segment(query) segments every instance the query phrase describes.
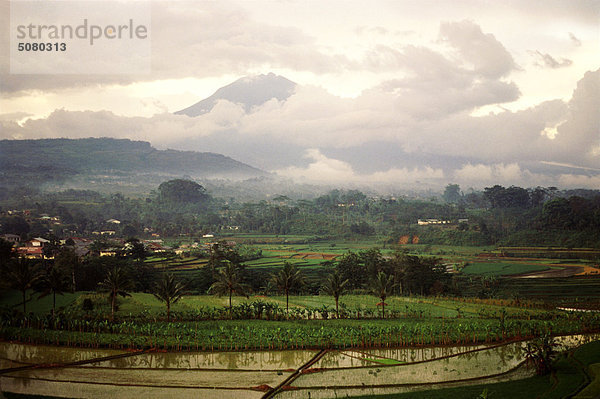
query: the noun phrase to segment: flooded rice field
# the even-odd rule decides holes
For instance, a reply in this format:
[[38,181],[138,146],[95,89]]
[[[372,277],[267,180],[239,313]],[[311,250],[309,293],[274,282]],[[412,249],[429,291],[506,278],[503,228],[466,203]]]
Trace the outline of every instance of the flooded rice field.
[[[365,394],[389,393],[524,378],[532,374],[532,370],[523,366],[523,341],[493,346],[470,346],[317,351],[305,350],[299,351],[197,352],[130,352],[111,350],[96,350],[4,343],[0,344],[0,391],[72,398],[128,398],[141,395],[146,399],[163,397],[244,398],[259,398],[274,394],[275,398],[327,398]],[[576,335],[556,338],[561,350],[573,348],[599,337]],[[283,390],[272,391],[283,385]]]

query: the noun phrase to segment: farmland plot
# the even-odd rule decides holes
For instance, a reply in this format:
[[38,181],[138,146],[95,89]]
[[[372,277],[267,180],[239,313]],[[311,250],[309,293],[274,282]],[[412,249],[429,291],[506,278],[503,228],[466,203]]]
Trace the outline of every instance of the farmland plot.
[[[0,343],[0,387],[3,391],[30,394],[85,398],[127,398],[142,395],[146,398],[172,397],[233,398],[259,398],[267,396],[278,398],[312,398],[408,391],[418,389],[525,378],[532,374],[531,370],[522,366],[524,341],[492,346],[469,346],[316,351],[312,350],[284,351],[204,352],[131,352],[108,350],[86,350],[5,343]],[[575,347],[598,337],[588,336],[567,336],[556,338],[562,350]]]

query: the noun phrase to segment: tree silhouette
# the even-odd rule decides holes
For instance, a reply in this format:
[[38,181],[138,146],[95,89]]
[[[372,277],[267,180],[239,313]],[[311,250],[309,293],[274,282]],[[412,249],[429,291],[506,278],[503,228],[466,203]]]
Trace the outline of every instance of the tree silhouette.
[[39,299],[51,294],[53,297],[52,316],[55,316],[56,302],[56,295],[62,295],[70,289],[70,280],[68,275],[61,269],[55,265],[53,265],[42,274],[41,279],[41,284],[42,288]]
[[304,279],[301,271],[294,265],[286,261],[283,268],[278,272],[272,275],[272,280],[279,290],[283,291],[286,296],[286,313],[289,312],[289,292],[298,288],[304,284]]
[[339,301],[339,297],[345,292],[345,288],[349,281],[348,279],[343,280],[339,272],[336,270],[331,274],[329,275],[322,288],[325,293],[334,297],[335,301],[336,311],[336,316],[339,320],[339,309],[338,305]]
[[100,284],[100,290],[109,293],[109,298],[111,305],[111,320],[114,320],[114,316],[116,305],[117,296],[128,297],[126,296],[131,296],[127,291],[133,287],[133,283],[129,276],[123,268],[114,266],[111,270],[108,271],[105,279]]
[[393,276],[380,271],[377,275],[375,279],[373,280],[371,290],[372,290],[372,294],[381,299],[382,313],[384,319],[385,317],[385,299],[391,294],[393,289],[395,285]]
[[10,261],[6,267],[6,278],[10,283],[11,287],[18,290],[22,293],[23,305],[23,313],[26,314],[26,291],[32,288],[41,278],[41,273],[39,264],[32,260],[23,257]]
[[185,287],[181,282],[177,281],[173,274],[164,274],[162,279],[158,281],[155,287],[155,292],[153,293],[155,297],[166,304],[167,310],[167,321],[170,321],[170,307],[181,299],[183,295]]
[[243,283],[237,267],[229,261],[223,261],[224,265],[221,269],[219,269],[215,276],[216,280],[209,289],[209,293],[213,293],[219,296],[225,295],[229,295],[229,308],[230,318],[232,318],[232,297],[233,293],[238,293],[236,294],[247,296],[246,292],[247,290]]
[[14,258],[15,254],[13,250],[13,243],[3,239],[4,238],[0,238],[0,268],[2,268],[6,266],[10,260]]

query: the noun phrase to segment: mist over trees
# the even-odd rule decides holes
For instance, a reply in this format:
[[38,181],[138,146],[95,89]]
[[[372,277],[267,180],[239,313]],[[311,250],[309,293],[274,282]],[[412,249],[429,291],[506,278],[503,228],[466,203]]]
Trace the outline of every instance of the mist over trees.
[[[123,238],[159,236],[164,237],[186,236],[198,237],[204,234],[253,233],[310,235],[316,237],[340,237],[344,238],[377,237],[383,243],[393,244],[415,242],[423,244],[479,245],[497,244],[502,245],[545,245],[583,247],[598,247],[600,240],[600,192],[593,190],[562,191],[555,188],[531,188],[492,186],[480,191],[470,190],[465,194],[457,184],[449,184],[439,197],[417,198],[373,197],[357,190],[333,190],[311,199],[295,199],[282,195],[258,202],[242,202],[232,198],[216,198],[202,185],[191,180],[173,179],[162,183],[146,197],[127,197],[119,193],[103,194],[87,190],[73,190],[22,197],[0,202],[0,234],[15,234],[23,238],[40,236],[52,239],[100,235],[104,230]],[[130,250],[136,251],[135,242],[130,242]]]

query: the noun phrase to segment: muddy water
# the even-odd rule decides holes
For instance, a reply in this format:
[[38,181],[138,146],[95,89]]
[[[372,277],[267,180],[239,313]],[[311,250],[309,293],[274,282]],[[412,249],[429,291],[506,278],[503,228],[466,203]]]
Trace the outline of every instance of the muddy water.
[[123,351],[111,350],[100,350],[47,346],[27,345],[15,344],[0,342],[0,360],[1,368],[6,368],[3,362],[11,362],[20,366],[28,364],[55,363],[70,363],[79,361],[111,356],[127,353]]
[[494,348],[463,353],[450,357],[415,363],[409,363],[385,367],[368,367],[336,370],[332,369],[316,373],[306,374],[298,378],[293,385],[299,387],[324,387],[353,385],[412,384],[433,383],[483,377],[506,372],[516,367],[523,361],[522,352],[523,343],[516,343]]
[[277,386],[297,368],[311,359],[318,351],[222,352],[218,353],[196,352],[130,354],[130,356],[107,360],[101,358],[127,353],[122,351],[102,350],[82,350],[74,348],[66,348],[0,343],[0,367],[4,369],[30,365],[66,363],[89,360],[89,363],[71,367],[52,367],[34,368],[6,373],[0,379],[0,391],[77,398],[130,398],[141,394],[146,398],[160,397],[229,398],[259,398],[265,393],[252,389],[267,385],[271,387]]
[[318,351],[257,351],[255,352],[218,352],[212,353],[202,352],[150,353],[128,358],[124,358],[91,364],[90,367],[145,368],[162,369],[166,368],[189,369],[217,369],[240,370],[281,370],[296,369],[299,365],[307,363]]
[[[313,357],[318,351],[270,351],[209,353],[205,352],[155,353],[137,354],[117,359],[90,361],[125,353],[120,351],[67,348],[0,343],[0,365],[2,369],[43,364],[47,366],[5,372],[0,378],[0,391],[75,398],[129,398],[143,395],[145,399],[164,397],[194,398],[260,398],[264,393],[254,389],[261,386],[275,387]],[[313,366],[318,372],[302,375],[291,384],[300,390],[283,392],[276,397],[306,398],[345,396],[349,394],[384,393],[418,389],[418,384],[442,384],[474,378],[487,378],[491,375],[503,374],[493,380],[523,378],[529,371],[515,367],[523,361],[521,349],[525,343],[512,343],[497,347],[474,346],[460,347],[330,351]],[[578,346],[596,337],[569,336],[556,338],[562,349]],[[68,367],[48,367],[47,364],[68,363],[86,360],[90,363]],[[390,384],[397,385],[393,387],[381,387]]]
[[487,346],[457,346],[454,347],[405,348],[383,349],[348,350],[337,352],[329,352],[318,362],[313,366],[316,368],[341,368],[352,367],[375,366],[385,364],[390,364],[390,360],[399,364],[420,362],[453,355],[479,349],[485,348]]
[[531,369],[521,366],[506,374],[498,376],[488,377],[478,380],[464,380],[453,382],[445,382],[434,384],[402,385],[392,386],[364,386],[325,388],[327,389],[306,387],[283,391],[276,396],[277,399],[306,399],[304,398],[319,399],[342,398],[364,395],[387,395],[435,389],[448,388],[470,385],[490,384],[492,383],[509,381],[531,377],[534,373]]

